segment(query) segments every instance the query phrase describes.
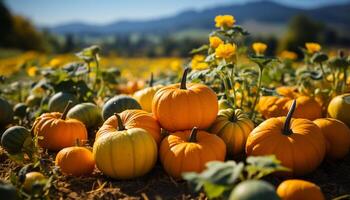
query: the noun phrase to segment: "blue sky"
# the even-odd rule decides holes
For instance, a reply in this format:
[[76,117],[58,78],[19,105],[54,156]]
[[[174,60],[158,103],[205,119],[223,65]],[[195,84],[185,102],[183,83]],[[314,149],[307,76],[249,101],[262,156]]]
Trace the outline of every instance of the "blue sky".
[[[243,3],[254,0],[5,0],[5,2],[11,10],[15,13],[25,16],[38,25],[50,25],[50,26],[74,21],[75,22],[79,21],[80,22],[104,24],[118,20],[127,19],[149,19],[172,15],[184,10],[191,9],[201,9],[221,5],[239,3]],[[275,0],[275,1],[297,7],[311,8],[331,3],[336,3],[349,2],[350,0]]]

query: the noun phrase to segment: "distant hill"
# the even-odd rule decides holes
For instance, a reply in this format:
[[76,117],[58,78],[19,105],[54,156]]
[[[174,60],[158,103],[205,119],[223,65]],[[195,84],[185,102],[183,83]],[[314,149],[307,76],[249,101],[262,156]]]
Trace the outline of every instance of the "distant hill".
[[101,26],[81,23],[69,23],[50,28],[53,33],[64,34],[70,33],[77,34],[92,34],[97,35],[133,33],[142,33],[165,34],[185,31],[189,29],[207,30],[214,29],[213,20],[216,15],[223,14],[231,14],[235,16],[239,24],[248,24],[248,29],[254,29],[261,30],[261,24],[269,27],[261,32],[276,32],[281,31],[290,18],[298,14],[304,14],[311,17],[315,20],[321,21],[342,31],[350,32],[350,3],[339,5],[334,5],[311,9],[303,9],[290,7],[266,0],[262,0],[243,4],[238,4],[228,5],[197,11],[192,10],[183,12],[173,16],[159,19],[142,21],[119,21],[109,24]]

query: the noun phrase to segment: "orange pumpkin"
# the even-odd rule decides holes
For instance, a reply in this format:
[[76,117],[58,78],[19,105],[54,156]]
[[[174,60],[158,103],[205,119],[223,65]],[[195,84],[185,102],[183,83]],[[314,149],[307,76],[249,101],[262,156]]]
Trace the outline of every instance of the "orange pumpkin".
[[92,173],[95,167],[95,163],[92,152],[88,149],[84,147],[80,147],[76,146],[78,147],[68,147],[61,150],[60,150],[56,156],[55,161],[55,165],[60,167],[61,171],[65,174],[71,175],[75,176],[88,175]]
[[325,137],[327,144],[327,149],[326,153],[327,157],[328,157],[332,159],[339,159],[343,158],[349,153],[350,149],[350,129],[347,127],[348,126],[339,120],[330,118],[325,118],[323,119],[318,119],[313,122],[320,128],[322,132]]
[[189,69],[187,68],[184,72],[182,79],[181,84],[175,84],[164,87],[157,91],[153,99],[152,106],[152,110],[156,118],[160,123],[163,128],[171,132],[190,129],[196,126],[200,129],[206,129],[215,121],[218,111],[218,101],[215,92],[211,89],[203,84],[195,83],[186,84],[186,77]]
[[261,156],[274,154],[281,162],[283,166],[291,169],[291,172],[287,175],[304,175],[311,172],[317,168],[324,158],[326,149],[326,143],[319,127],[311,121],[306,119],[294,119],[292,116],[296,106],[296,101],[294,100],[288,113],[287,117],[270,118],[262,123],[249,134],[246,145],[246,152],[248,156]]
[[67,105],[63,113],[62,114],[57,112],[47,113],[43,114],[35,120],[33,126],[34,134],[39,137],[38,144],[42,147],[50,150],[57,151],[63,148],[67,147],[74,146],[77,139],[82,140],[82,141],[87,140],[87,131],[85,125],[81,122],[75,119],[66,119],[67,113],[72,102],[70,101]]
[[272,117],[281,116],[285,116],[288,111],[284,106],[284,105],[291,99],[286,97],[268,96],[262,96],[259,101],[258,106],[258,110],[262,115],[263,117],[267,119]]
[[294,179],[290,179],[292,180],[287,180],[283,182],[279,185],[277,189],[277,193],[282,200],[325,200],[325,198],[320,188],[316,185],[310,182],[302,180]]
[[294,86],[279,86],[281,87],[277,87],[276,90],[277,94],[281,95],[282,96],[294,99],[295,98],[301,95],[299,94],[298,89],[298,88]]
[[[322,117],[322,108],[318,102],[313,98],[308,96],[300,96],[296,98],[297,104],[295,111],[293,115],[296,118],[303,118],[311,120],[314,120]],[[289,100],[284,106],[284,109],[288,109],[291,105],[293,102],[293,100]]]
[[[260,98],[258,106],[258,110],[263,116],[263,117],[267,119],[272,117],[276,117],[285,116],[287,113],[289,108],[293,102],[293,99],[286,97],[264,96]],[[303,118],[311,120],[314,120],[322,117],[322,108],[318,102],[314,98],[307,96],[300,95],[296,96],[297,106],[294,113],[294,118]]]
[[[162,138],[161,137],[161,130],[159,124],[155,118],[154,119],[153,114],[142,110],[126,110],[119,114],[121,121],[122,125],[126,130],[134,128],[141,128],[145,130],[153,137],[157,144],[159,144]],[[118,126],[118,120],[117,116],[113,115],[105,121],[101,128],[100,128],[96,134],[96,139],[102,135],[115,131]]]
[[217,136],[213,134],[193,128],[192,131],[188,130],[172,133],[163,140],[160,147],[160,160],[166,172],[171,176],[177,179],[181,179],[181,174],[185,172],[200,172],[205,169],[206,163],[212,161],[224,161],[226,153],[226,146],[223,140]]

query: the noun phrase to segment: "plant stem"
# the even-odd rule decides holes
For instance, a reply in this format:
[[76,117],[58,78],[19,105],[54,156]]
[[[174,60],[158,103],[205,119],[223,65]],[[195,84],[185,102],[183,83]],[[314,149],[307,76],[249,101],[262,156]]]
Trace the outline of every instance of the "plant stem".
[[194,127],[191,132],[190,134],[190,138],[189,136],[188,142],[192,142],[193,143],[197,142],[197,136],[198,128],[196,127]]
[[153,77],[153,72],[151,72],[151,74],[149,82],[149,87],[153,87],[154,78]]
[[65,120],[68,112],[73,102],[70,100],[69,100],[65,108],[64,107],[64,112],[62,114],[61,119],[64,120]]
[[290,129],[290,125],[293,113],[294,113],[296,106],[296,100],[293,100],[292,104],[290,108],[286,117],[282,133],[287,136],[293,134],[293,131]]
[[118,129],[116,130],[121,131],[126,130],[124,125],[123,124],[123,123],[119,114],[115,113],[113,114],[116,116],[118,123]]
[[320,63],[320,66],[323,78],[326,80],[327,83],[327,79],[326,74],[324,70],[323,65],[324,64]]
[[99,62],[97,58],[97,54],[94,54],[94,60],[96,64],[96,69],[95,80],[93,88],[95,89],[98,81],[100,72],[99,71]]
[[229,87],[227,83],[226,78],[224,75],[225,74],[219,73],[219,75],[221,78],[223,82],[224,86],[225,95],[227,99],[231,104],[233,106],[235,105],[234,102],[233,103],[229,93]]
[[182,89],[186,90],[187,89],[186,84],[187,75],[190,68],[185,68],[184,72],[183,73],[182,79],[181,80],[180,89]]
[[344,83],[343,81],[344,84],[342,90],[342,91],[346,90],[347,82],[347,67],[345,67],[343,68],[344,72],[343,71],[344,75],[344,78],[343,76],[344,80],[343,79]]
[[259,66],[259,73],[258,80],[257,91],[254,102],[252,106],[252,109],[250,113],[250,117],[252,120],[254,116],[255,118],[254,112],[255,114],[255,108],[259,99],[260,95],[260,91],[261,87],[262,77],[263,67]]

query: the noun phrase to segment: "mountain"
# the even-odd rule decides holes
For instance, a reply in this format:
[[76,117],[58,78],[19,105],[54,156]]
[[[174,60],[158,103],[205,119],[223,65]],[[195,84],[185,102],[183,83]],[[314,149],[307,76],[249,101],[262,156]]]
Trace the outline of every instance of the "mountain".
[[321,21],[329,25],[336,26],[341,29],[350,29],[349,25],[350,23],[350,3],[339,5],[333,5],[311,9],[306,9],[294,8],[266,0],[262,0],[243,4],[235,4],[216,7],[199,11],[191,10],[183,12],[173,16],[151,20],[127,21],[129,20],[119,21],[105,25],[98,25],[79,23],[71,23],[57,26],[50,28],[53,33],[64,34],[70,33],[77,34],[110,34],[137,33],[144,33],[165,34],[184,31],[190,29],[208,30],[213,29],[213,20],[216,15],[223,14],[230,14],[234,15],[239,24],[249,23],[258,24],[274,25],[284,26],[294,15],[300,14],[304,14],[311,17],[316,20]]

